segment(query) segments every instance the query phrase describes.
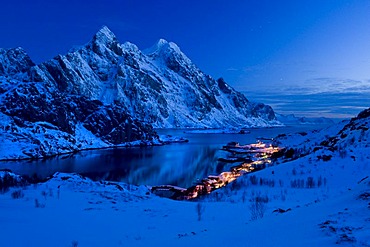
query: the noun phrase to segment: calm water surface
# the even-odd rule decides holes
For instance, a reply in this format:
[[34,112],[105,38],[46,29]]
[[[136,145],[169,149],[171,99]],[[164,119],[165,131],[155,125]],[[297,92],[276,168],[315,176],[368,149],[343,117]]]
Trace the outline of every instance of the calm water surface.
[[158,134],[168,134],[185,137],[189,139],[189,143],[165,145],[165,146],[148,147],[122,148],[99,150],[84,151],[77,154],[61,156],[45,160],[32,161],[0,162],[0,168],[7,168],[18,174],[32,176],[36,175],[40,178],[45,178],[57,172],[75,172],[91,178],[95,180],[103,180],[120,181],[138,185],[158,185],[169,184],[184,187],[189,187],[194,184],[198,180],[213,174],[216,175],[225,170],[224,164],[217,161],[218,158],[227,156],[226,152],[220,150],[221,147],[231,141],[236,141],[242,144],[253,143],[260,137],[271,138],[282,133],[289,133],[301,131],[317,128],[321,126],[295,126],[290,127],[259,129],[251,129],[251,134],[198,134],[184,133],[184,130],[158,130]]

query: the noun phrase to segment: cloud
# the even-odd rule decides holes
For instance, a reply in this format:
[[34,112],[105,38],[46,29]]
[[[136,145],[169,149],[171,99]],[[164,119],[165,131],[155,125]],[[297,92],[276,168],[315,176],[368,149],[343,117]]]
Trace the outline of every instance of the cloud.
[[326,77],[321,77],[319,78],[314,78],[307,80],[306,79],[303,83],[297,84],[286,83],[288,84],[281,83],[277,83],[276,85],[269,86],[270,91],[284,92],[286,94],[301,94],[306,95],[310,94],[331,93],[370,93],[370,82],[367,80],[360,80],[346,79]]
[[301,91],[296,90],[297,94],[290,91],[266,91],[263,93],[259,94],[255,92],[244,92],[249,100],[258,102],[262,102],[271,106],[277,112],[283,114],[295,114],[296,116],[317,117],[342,118],[350,118],[356,116],[361,111],[370,107],[370,91],[352,92],[348,92],[344,91],[340,92],[328,92],[312,93],[311,90],[309,94],[305,89]]

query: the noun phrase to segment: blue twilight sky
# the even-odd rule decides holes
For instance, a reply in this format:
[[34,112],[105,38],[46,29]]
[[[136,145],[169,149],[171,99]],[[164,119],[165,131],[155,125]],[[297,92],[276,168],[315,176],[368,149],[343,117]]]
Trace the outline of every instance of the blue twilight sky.
[[[263,95],[274,108],[284,113],[288,113],[300,111],[298,115],[305,115],[305,107],[315,109],[315,100],[305,103],[299,102],[299,109],[292,107],[296,101],[303,98],[307,101],[310,95],[324,94],[323,101],[333,102],[328,106],[337,108],[331,112],[320,111],[320,116],[345,117],[354,115],[363,107],[370,107],[370,1],[360,0],[347,1],[343,0],[312,0],[308,1],[284,0],[279,1],[251,0],[174,0],[170,1],[158,0],[113,0],[91,1],[73,0],[69,1],[21,0],[1,0],[0,29],[0,47],[5,48],[20,46],[26,49],[33,60],[38,63],[64,53],[74,46],[87,43],[98,29],[103,25],[107,25],[116,35],[121,42],[130,41],[143,49],[151,47],[160,37],[175,42],[198,67],[215,78],[222,77],[238,90],[245,91],[251,99],[264,100]],[[337,96],[354,93],[360,96],[342,103]],[[303,95],[302,97],[286,100],[292,95]],[[274,101],[270,100],[273,95]]]

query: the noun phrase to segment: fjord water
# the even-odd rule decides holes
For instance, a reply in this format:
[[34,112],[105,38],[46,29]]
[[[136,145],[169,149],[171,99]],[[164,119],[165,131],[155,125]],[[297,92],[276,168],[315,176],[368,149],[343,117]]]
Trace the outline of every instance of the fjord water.
[[253,143],[260,138],[272,138],[279,134],[305,131],[324,127],[316,125],[301,125],[288,127],[270,128],[250,129],[250,134],[214,134],[184,133],[184,130],[158,130],[158,134],[167,134],[177,136],[182,136],[189,139],[189,143],[173,144],[162,146],[106,149],[84,151],[71,155],[63,155],[53,158],[43,160],[29,161],[0,162],[0,169],[8,168],[17,174],[23,175],[36,176],[41,179],[45,178],[57,172],[79,173],[94,180],[101,180],[120,181],[136,185],[160,185],[169,184],[184,187],[189,187],[201,179],[211,175],[216,175],[223,171],[228,169],[224,163],[218,162],[218,158],[227,156],[226,152],[220,149],[229,142],[235,141],[241,144]]

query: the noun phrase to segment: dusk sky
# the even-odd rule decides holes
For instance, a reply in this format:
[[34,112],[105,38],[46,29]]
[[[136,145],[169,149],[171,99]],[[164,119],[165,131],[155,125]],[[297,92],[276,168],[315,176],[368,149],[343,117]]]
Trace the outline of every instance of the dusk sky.
[[[36,63],[50,59],[56,55],[65,53],[74,46],[86,44],[102,25],[106,25],[113,31],[121,42],[129,41],[144,49],[153,45],[160,37],[177,43],[184,53],[201,69],[215,78],[224,77],[226,81],[238,90],[245,91],[253,98],[263,99],[252,95],[262,91],[266,94],[296,95],[319,94],[335,95],[349,92],[362,95],[359,102],[353,103],[354,108],[342,113],[343,118],[360,111],[356,108],[369,107],[370,81],[370,1],[321,0],[305,1],[240,1],[206,0],[202,1],[186,0],[166,1],[162,0],[152,1],[117,0],[95,1],[49,1],[3,0],[1,6],[0,24],[1,32],[0,47],[7,48],[22,46]],[[285,113],[295,112],[281,107],[285,102],[273,105]],[[352,107],[350,100],[336,110]],[[322,112],[324,116],[335,116],[335,112]]]

